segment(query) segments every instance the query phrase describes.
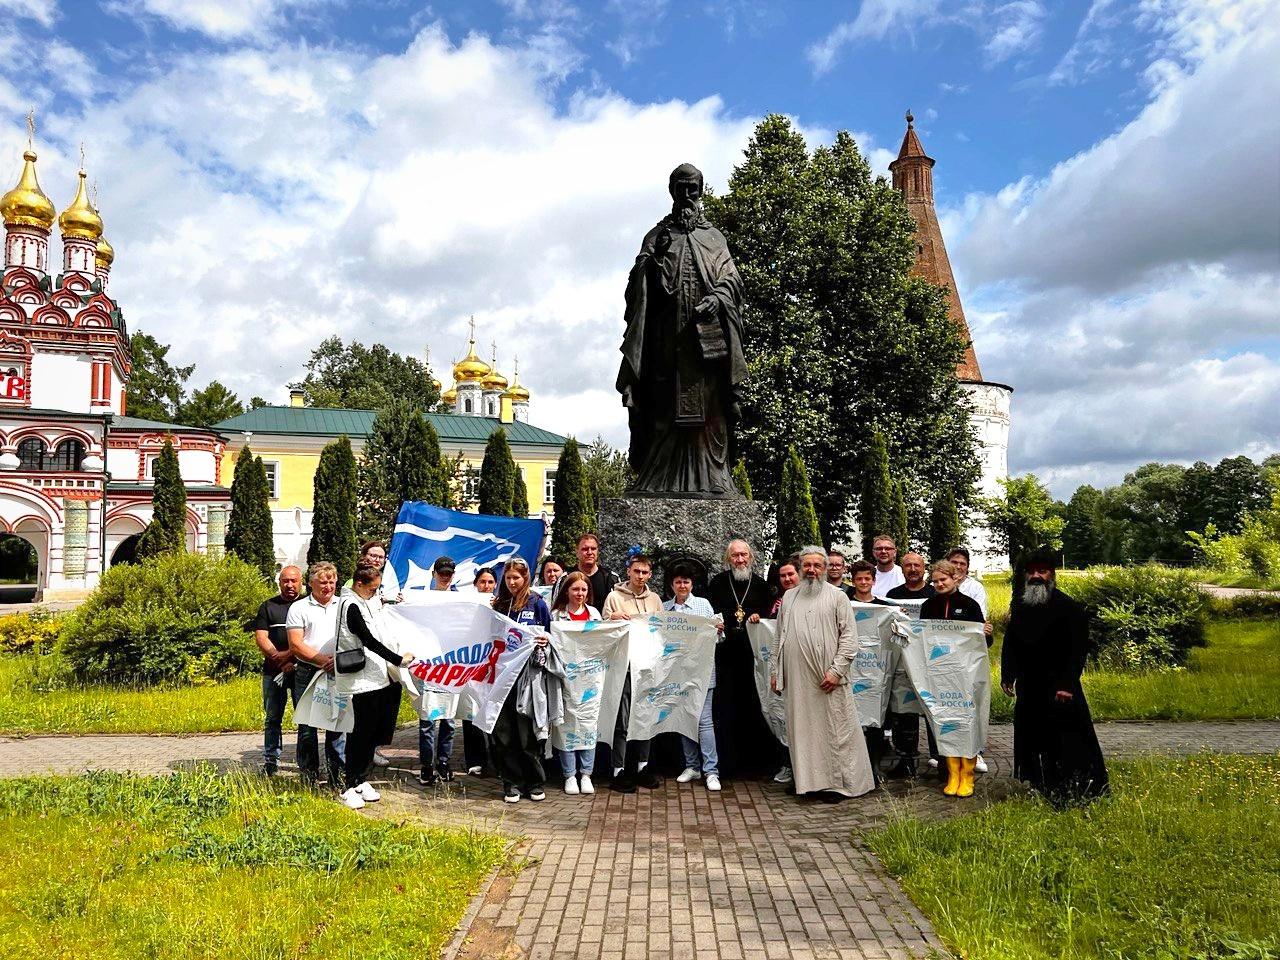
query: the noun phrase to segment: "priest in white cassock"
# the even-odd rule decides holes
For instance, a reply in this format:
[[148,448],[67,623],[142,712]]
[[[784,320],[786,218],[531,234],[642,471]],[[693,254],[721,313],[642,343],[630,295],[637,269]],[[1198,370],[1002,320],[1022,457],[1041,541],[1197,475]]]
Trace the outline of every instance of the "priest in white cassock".
[[778,616],[777,647],[772,662],[771,684],[784,698],[796,795],[815,793],[828,803],[861,795],[873,789],[875,783],[848,675],[858,644],[853,611],[845,593],[825,581],[827,557],[825,549],[815,546],[801,550],[801,585],[785,593]]

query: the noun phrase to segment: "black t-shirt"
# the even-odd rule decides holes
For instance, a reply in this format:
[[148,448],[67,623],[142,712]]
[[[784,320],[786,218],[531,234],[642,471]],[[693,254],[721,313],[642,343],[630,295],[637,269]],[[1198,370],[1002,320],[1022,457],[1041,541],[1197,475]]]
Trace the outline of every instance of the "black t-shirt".
[[926,582],[919,590],[913,590],[906,584],[901,584],[887,591],[886,596],[890,600],[896,599],[915,600],[926,599],[935,595],[935,591],[932,585]]
[[921,619],[937,619],[956,620],[983,623],[985,620],[980,607],[976,600],[956,590],[948,594],[942,595],[937,594],[926,600],[921,609]]
[[[285,624],[289,609],[294,601],[287,601],[281,595],[276,595],[261,604],[251,626],[253,630],[265,630],[276,649],[282,651],[288,649],[288,638]],[[263,666],[263,673],[268,676],[278,674],[279,670],[274,667],[264,657]]]

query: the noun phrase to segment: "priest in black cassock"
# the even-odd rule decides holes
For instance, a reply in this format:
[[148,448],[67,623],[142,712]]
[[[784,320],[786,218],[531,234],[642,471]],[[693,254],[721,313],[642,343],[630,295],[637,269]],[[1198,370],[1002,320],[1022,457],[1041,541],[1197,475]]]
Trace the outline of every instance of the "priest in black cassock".
[[725,559],[728,568],[710,580],[709,597],[713,609],[724,618],[724,640],[716,646],[716,694],[713,704],[713,716],[720,769],[723,776],[757,777],[775,773],[784,761],[783,749],[770,730],[763,716],[754,678],[754,656],[746,628],[746,623],[769,615],[776,594],[774,588],[753,570],[754,551],[744,540],[733,540],[727,547]]
[[1014,716],[1014,773],[1057,807],[1094,799],[1108,792],[1108,775],[1080,679],[1090,647],[1086,609],[1056,588],[1056,555],[1049,551],[1035,551],[1025,564],[1026,588],[1020,601],[1013,608],[1003,644],[1000,685],[1007,695],[1016,697]]

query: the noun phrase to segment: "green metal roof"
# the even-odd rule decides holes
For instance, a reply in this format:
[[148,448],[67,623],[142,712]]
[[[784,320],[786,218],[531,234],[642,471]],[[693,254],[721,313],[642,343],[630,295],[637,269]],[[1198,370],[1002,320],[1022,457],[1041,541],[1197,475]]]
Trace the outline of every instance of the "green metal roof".
[[[354,437],[368,437],[376,412],[367,410],[281,406],[263,406],[214,425],[217,431],[224,434],[240,432],[308,436],[337,436],[343,434]],[[426,417],[433,425],[442,443],[466,441],[482,443],[499,427],[505,427],[509,443],[561,447],[566,441],[565,437],[520,421],[504,424],[494,418],[448,414],[427,413]]]
[[125,416],[116,416],[112,422],[112,430],[140,430],[170,432],[205,433],[214,434],[215,430],[207,428],[189,426],[181,424],[161,422],[152,420]]

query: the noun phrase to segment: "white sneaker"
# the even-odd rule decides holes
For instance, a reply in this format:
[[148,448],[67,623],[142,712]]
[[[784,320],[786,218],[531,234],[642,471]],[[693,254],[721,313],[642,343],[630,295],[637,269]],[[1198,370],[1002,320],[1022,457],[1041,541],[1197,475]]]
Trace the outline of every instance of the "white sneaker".
[[343,804],[350,809],[355,810],[362,809],[365,805],[365,801],[356,788],[350,788],[342,794],[340,798]]
[[503,798],[504,802],[512,804],[518,803],[521,799],[521,795],[517,789],[516,791],[504,793],[504,797]]
[[982,755],[980,754],[976,757],[975,768],[975,772],[984,774],[988,773],[988,767]]
[[793,782],[792,769],[788,766],[783,766],[773,778],[774,783],[788,784]]
[[375,748],[373,758],[373,762],[376,766],[385,767],[390,764],[390,758],[383,754],[379,748]]
[[933,769],[937,769],[939,765],[938,759],[934,758],[930,758],[928,761],[928,766]]
[[571,776],[565,779],[564,792],[568,795],[579,795],[580,791],[578,782],[575,776]]
[[579,777],[579,783],[580,793],[586,795],[594,794],[594,787],[591,778],[588,774],[581,774]]
[[369,782],[363,782],[354,788],[365,802],[376,802],[381,799],[380,794]]
[[536,789],[530,792],[529,797],[530,801],[539,802],[545,800],[546,794],[542,789]]
[[676,779],[679,784],[687,783],[701,778],[701,773],[697,770],[688,766]]
[[478,776],[481,774],[483,769],[483,767],[478,765],[467,768],[467,775]]
[[709,774],[706,778],[706,787],[709,791],[718,792],[721,790],[721,784],[719,776],[715,774]]

